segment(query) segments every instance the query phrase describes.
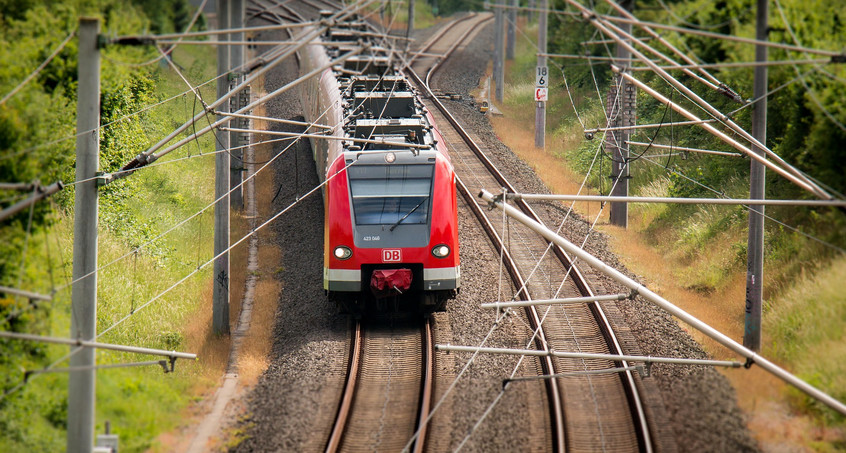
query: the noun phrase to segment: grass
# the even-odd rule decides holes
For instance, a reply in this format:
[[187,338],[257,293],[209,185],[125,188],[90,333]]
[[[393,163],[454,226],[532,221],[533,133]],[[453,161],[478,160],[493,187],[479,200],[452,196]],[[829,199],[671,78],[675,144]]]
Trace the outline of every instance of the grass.
[[[843,328],[843,321],[846,317],[846,302],[841,285],[846,279],[846,258],[840,257],[814,275],[804,275],[790,288],[772,302],[767,314],[765,326],[767,348],[781,361],[793,364],[803,377],[823,388],[829,389],[834,397],[842,401],[846,399],[846,334]],[[844,418],[827,411],[822,411],[830,421],[844,422]],[[817,407],[816,402],[806,400],[803,396],[796,394],[808,407]]]
[[[599,216],[599,229],[609,234],[612,246],[630,270],[643,277],[647,286],[737,341],[742,340],[744,316],[747,214],[741,207],[672,207],[656,204],[630,205],[628,231],[607,224],[607,212]],[[846,258],[837,256],[799,234],[770,226],[766,235],[764,345],[762,353],[842,401],[846,398],[846,369],[843,364],[845,351],[846,298],[838,290],[846,277]],[[599,142],[587,140],[560,79],[551,78],[545,150],[534,148],[534,104],[531,98],[534,76],[534,48],[526,39],[517,39],[517,59],[506,63],[505,101],[499,107],[505,116],[489,117],[499,138],[536,171],[553,193],[576,193],[587,171],[597,174],[595,157]],[[801,445],[821,452],[846,448],[846,422],[841,416],[754,367],[750,370],[725,372],[737,389],[741,406],[749,413],[749,425],[763,443]],[[637,160],[633,165],[632,195],[671,196],[677,176],[666,173],[664,167]],[[593,88],[585,93],[573,89],[573,103],[586,128],[598,126],[605,120]],[[743,177],[731,175],[721,186],[727,195],[743,198],[748,188]],[[697,332],[689,332],[716,358],[736,358],[732,354]],[[836,238],[844,232],[828,231],[840,224],[826,216],[811,228],[824,238]],[[592,222],[600,209],[596,203],[577,203],[574,209]],[[607,192],[607,182],[591,175],[587,193]],[[521,36],[535,36],[531,30]],[[550,64],[553,75],[560,73]]]

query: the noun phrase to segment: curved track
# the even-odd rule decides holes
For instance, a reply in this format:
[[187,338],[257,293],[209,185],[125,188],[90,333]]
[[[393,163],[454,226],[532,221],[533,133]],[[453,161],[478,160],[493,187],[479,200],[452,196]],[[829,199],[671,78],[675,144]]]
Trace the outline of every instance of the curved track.
[[[468,18],[450,25],[463,29],[437,34],[424,49],[448,49],[438,58],[427,58],[433,64],[427,69],[422,61],[416,62],[408,73],[426,95],[424,103],[432,114],[447,142],[458,179],[459,189],[499,250],[503,249],[503,234],[510,245],[503,254],[516,287],[522,289],[516,296],[524,300],[594,295],[584,278],[565,253],[557,247],[549,248],[547,242],[520,224],[505,224],[499,216],[490,217],[477,203],[474,195],[484,188],[493,192],[516,191],[485,156],[484,149],[460,125],[433,93],[428,84],[431,75],[438,67],[482,21]],[[566,372],[568,377],[546,378],[552,424],[551,445],[557,451],[585,450],[598,451],[652,451],[651,434],[640,399],[636,376],[629,371],[597,375],[579,374],[586,372],[628,367],[624,362],[546,358],[540,366],[546,376]],[[527,317],[536,331],[535,344],[537,349],[615,354],[622,353],[619,343],[599,303],[591,304],[560,306],[548,309],[527,308]],[[518,203],[520,209],[538,221],[538,215],[525,203]]]

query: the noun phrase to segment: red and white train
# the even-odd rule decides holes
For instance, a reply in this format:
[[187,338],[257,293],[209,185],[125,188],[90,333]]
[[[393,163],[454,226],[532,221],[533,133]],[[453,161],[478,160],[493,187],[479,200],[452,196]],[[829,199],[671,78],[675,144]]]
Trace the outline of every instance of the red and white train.
[[460,287],[460,271],[455,177],[444,140],[413,88],[395,68],[388,52],[375,45],[367,46],[365,51],[332,66],[333,61],[355,49],[360,49],[367,29],[363,24],[350,23],[330,30],[300,53],[300,73],[304,75],[321,68],[327,68],[302,85],[302,103],[307,121],[330,127],[323,133],[331,138],[312,138],[311,143],[320,181],[324,183],[324,287],[330,299],[336,301],[344,311],[360,312],[372,306],[383,309],[389,305],[403,311],[444,311],[447,300],[454,298]]

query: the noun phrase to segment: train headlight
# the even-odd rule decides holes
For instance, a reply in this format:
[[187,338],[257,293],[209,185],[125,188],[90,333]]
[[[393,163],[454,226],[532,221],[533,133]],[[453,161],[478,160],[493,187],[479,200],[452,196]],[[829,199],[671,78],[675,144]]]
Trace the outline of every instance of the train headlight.
[[394,162],[396,157],[394,153],[392,152],[390,152],[385,155],[385,161],[390,164]]
[[352,255],[352,251],[349,247],[343,246],[339,246],[334,249],[334,255],[337,259],[344,260],[349,259]]
[[432,249],[432,253],[435,257],[442,258],[449,256],[450,252],[450,248],[446,245],[442,244],[436,246]]

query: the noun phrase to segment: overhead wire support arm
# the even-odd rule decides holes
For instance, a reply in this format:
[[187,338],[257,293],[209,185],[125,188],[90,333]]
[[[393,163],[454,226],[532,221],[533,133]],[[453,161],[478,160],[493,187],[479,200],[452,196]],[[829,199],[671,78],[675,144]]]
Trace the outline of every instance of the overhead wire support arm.
[[[754,152],[747,146],[730,137],[710,124],[704,122],[694,114],[668,99],[644,83],[627,73],[623,72],[623,76],[634,84],[639,88],[656,99],[663,104],[668,105],[675,111],[693,121],[701,122],[700,126],[720,139],[751,158],[757,160],[770,169],[802,188],[822,198],[829,199],[833,199],[833,197],[820,189],[816,184],[804,177],[800,178],[795,173],[787,171],[792,167],[785,169],[777,165],[773,160],[768,160]],[[782,162],[781,158],[769,151],[768,155],[771,153]]]
[[508,193],[506,199],[513,200],[578,201],[607,202],[638,203],[703,204],[726,205],[758,205],[791,206],[840,207],[846,207],[846,200],[790,200],[768,199],[744,199],[722,198],[686,198],[664,197],[640,197],[632,196],[622,197],[586,195],[540,194]]
[[179,358],[196,360],[197,354],[165,350],[104,343],[79,339],[51,337],[4,331],[0,331],[0,338],[6,338],[20,340],[59,344],[88,348],[110,350],[122,352],[160,356],[172,358]]
[[[619,130],[636,129],[644,129],[668,127],[687,125],[696,125],[715,122],[718,120],[712,119],[707,119],[705,120],[698,120],[669,122],[649,124],[639,124],[630,126],[616,127],[602,127],[587,129],[584,130],[585,134],[594,134],[598,132],[603,132]],[[593,137],[587,137],[590,141]]]
[[0,293],[10,294],[16,296],[26,298],[31,300],[48,301],[52,301],[52,296],[46,295],[18,289],[4,286],[0,286]]
[[0,211],[0,222],[16,214],[29,207],[33,204],[63,189],[65,186],[63,182],[58,181],[49,186],[44,187],[37,185],[34,191],[35,193],[29,197],[7,208]]
[[436,345],[437,351],[481,353],[506,355],[534,356],[538,357],[549,356],[563,358],[607,360],[652,363],[661,363],[691,365],[721,366],[735,368],[740,368],[743,364],[736,361],[729,361],[665,357],[608,354],[594,353],[584,353],[547,350],[502,348],[452,345]]
[[[215,109],[225,102],[231,97],[238,92],[282,62],[287,58],[306,45],[311,40],[323,33],[325,29],[321,28],[305,34],[299,37],[300,44],[286,49],[280,54],[270,57],[270,62],[261,68],[255,71],[240,84],[231,90],[224,96],[209,104],[209,109]],[[124,177],[129,174],[128,170],[140,167],[151,163],[159,157],[154,157],[154,153],[189,128],[207,114],[205,110],[196,115],[190,120],[184,123],[158,142],[137,156],[122,167],[123,172],[115,177]],[[250,108],[255,107],[251,103]],[[189,139],[194,140],[193,136]]]
[[42,369],[28,370],[24,371],[24,382],[27,382],[32,375],[55,373],[64,373],[87,370],[96,370],[137,367],[156,365],[161,366],[166,374],[174,371],[175,362],[176,358],[171,358],[167,360],[161,360],[123,363],[104,365],[98,365],[87,367],[46,368]]
[[815,387],[741,344],[673,304],[669,301],[565,239],[543,225],[538,223],[510,205],[495,201],[494,195],[483,189],[479,196],[493,206],[504,210],[505,214],[529,227],[594,269],[606,275],[630,289],[636,291],[638,296],[662,309],[711,338],[728,349],[747,359],[747,363],[756,365],[773,375],[842,414],[846,415],[846,404]]
[[212,30],[196,32],[179,33],[155,35],[131,35],[121,36],[106,40],[105,43],[110,44],[139,45],[153,45],[159,40],[169,40],[190,37],[208,36],[232,34],[247,32],[265,31],[301,28],[313,25],[324,25],[331,26],[335,22],[327,22],[322,21],[318,22],[292,23],[291,24],[273,25],[250,27],[228,29]]
[[[743,99],[714,76],[702,68],[695,68],[708,79],[707,81],[687,70],[682,69],[685,73],[695,78],[713,89],[724,94],[738,102],[743,103]],[[680,58],[687,63],[694,66],[696,62],[648,26],[642,25],[637,25],[653,38],[658,40],[662,45],[669,49]],[[636,20],[636,17],[630,12],[618,4],[616,0],[606,0],[620,15],[629,19]],[[678,64],[662,54],[655,51],[661,58],[673,65],[682,68]],[[641,40],[636,40],[639,44],[648,48],[653,49]]]
[[[764,41],[751,38],[746,38],[687,28],[633,19],[597,14],[596,17],[603,20],[621,23],[629,23],[641,27],[647,27],[666,30],[712,38],[749,44],[758,45],[785,50],[798,52],[802,52],[836,58],[846,58],[846,56],[843,52],[811,48],[800,46],[768,41]],[[572,4],[572,0],[566,0]]]
[[695,148],[677,146],[654,143],[649,143],[630,141],[626,141],[625,143],[630,145],[651,147],[653,148],[674,150],[677,151],[692,152],[706,154],[734,157],[742,157],[744,154],[732,152],[728,152]]
[[[578,8],[589,22],[607,36],[617,41],[619,45],[626,47],[630,52],[691,100],[719,120],[726,126],[754,145],[764,150],[772,160],[785,167],[781,168],[754,153],[745,146],[738,150],[747,153],[751,153],[749,157],[758,158],[764,161],[767,166],[796,184],[820,198],[831,199],[835,198],[797,169],[786,162],[748,132],[739,126],[686,86],[653,62],[624,39],[619,28],[605,21],[592,11],[583,6],[575,0],[565,0],[570,4]],[[653,97],[658,93],[635,79],[625,71],[620,71],[623,76],[645,90],[650,90]],[[696,116],[685,110],[687,117],[692,120],[700,120]],[[730,140],[734,141],[712,127],[710,128]],[[677,112],[682,113],[678,108],[674,107]],[[708,128],[709,124],[702,126]]]

